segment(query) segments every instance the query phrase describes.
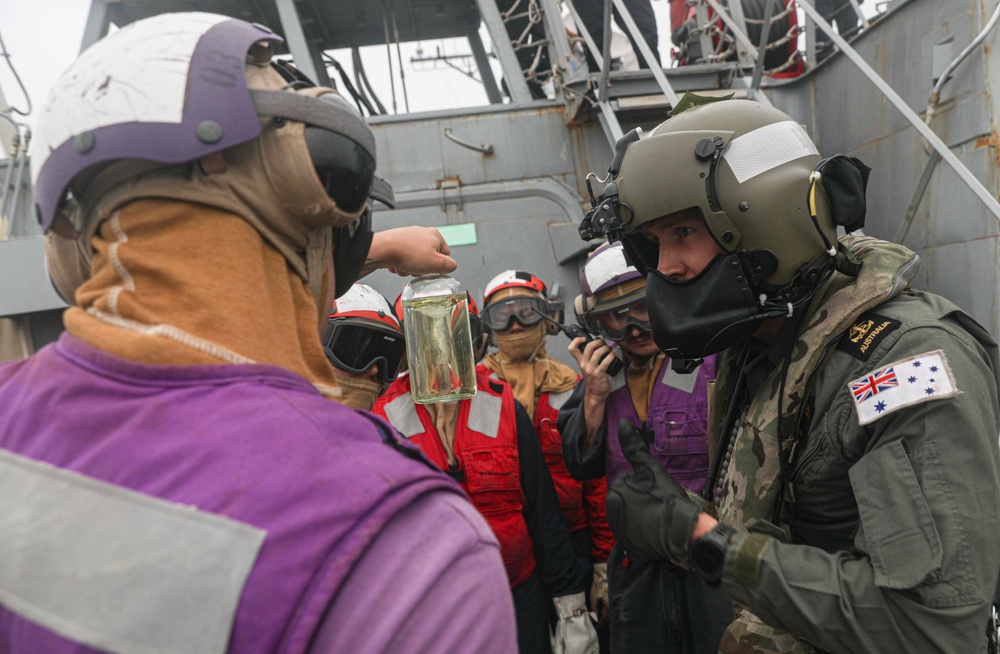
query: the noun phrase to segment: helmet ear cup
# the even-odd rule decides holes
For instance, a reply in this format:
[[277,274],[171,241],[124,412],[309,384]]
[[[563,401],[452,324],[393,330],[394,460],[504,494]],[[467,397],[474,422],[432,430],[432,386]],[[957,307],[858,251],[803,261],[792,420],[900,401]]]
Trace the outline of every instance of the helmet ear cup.
[[[551,298],[547,298],[549,309],[547,313],[549,318],[561,324],[565,323],[565,306],[563,301]],[[546,335],[556,335],[560,333],[560,326],[550,321],[546,321]]]
[[476,363],[480,362],[486,356],[493,337],[492,329],[487,325],[484,322],[482,326],[483,331],[479,338],[473,344],[473,348],[474,358]]
[[[845,232],[849,233],[863,228],[866,216],[866,191],[871,169],[858,159],[844,155],[835,155],[820,161],[815,170],[820,174],[820,182],[829,204],[832,219],[835,224],[844,228]],[[816,214],[811,202],[810,212]]]

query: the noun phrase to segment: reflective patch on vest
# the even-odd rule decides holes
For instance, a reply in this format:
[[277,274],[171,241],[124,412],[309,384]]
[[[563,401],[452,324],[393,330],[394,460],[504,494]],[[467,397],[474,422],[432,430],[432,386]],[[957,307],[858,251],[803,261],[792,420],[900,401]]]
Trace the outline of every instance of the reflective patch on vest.
[[394,428],[407,438],[411,438],[426,431],[417,412],[416,407],[411,395],[407,393],[385,405],[384,409],[387,418]]
[[74,642],[110,652],[177,653],[226,651],[241,594],[267,532],[230,519],[159,499],[0,450],[0,603],[25,618]]
[[550,393],[548,400],[550,407],[557,411],[559,411],[570,398],[572,395],[575,389],[571,389],[558,393]]
[[959,393],[943,350],[936,350],[895,362],[850,382],[848,386],[857,411],[860,425],[865,425],[902,408],[931,400],[950,398]]
[[885,337],[901,326],[901,322],[872,313],[866,313],[859,317],[855,324],[851,326],[837,344],[836,349],[849,354],[862,361],[868,360],[873,352]]
[[661,365],[668,367],[662,378],[662,383],[669,387],[674,388],[686,393],[692,393],[697,382],[701,364],[689,374],[682,374],[674,371],[670,363],[669,359],[665,359]]
[[498,434],[502,407],[502,397],[492,395],[487,393],[478,392],[471,400],[468,423],[469,428],[491,438],[496,438]]

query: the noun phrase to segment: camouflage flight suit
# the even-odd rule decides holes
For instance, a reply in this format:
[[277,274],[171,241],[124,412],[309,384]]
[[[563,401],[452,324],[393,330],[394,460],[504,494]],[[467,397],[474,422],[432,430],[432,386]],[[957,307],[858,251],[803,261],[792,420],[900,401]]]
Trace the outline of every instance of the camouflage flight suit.
[[[985,652],[984,626],[1000,569],[1000,467],[997,345],[983,329],[947,299],[908,289],[920,259],[904,247],[865,237],[847,237],[841,241],[863,264],[856,278],[838,272],[819,289],[793,346],[782,388],[782,365],[776,365],[737,422],[716,500],[721,521],[740,529],[727,553],[722,585],[740,610],[719,648],[722,653],[850,652],[855,653]],[[906,384],[905,365],[919,365],[918,355],[941,351],[957,395],[917,400],[861,424],[851,383],[899,362],[898,384]],[[716,430],[735,381],[735,353],[728,353],[720,366],[711,421]],[[780,404],[782,433],[778,433],[779,394],[783,390]]]

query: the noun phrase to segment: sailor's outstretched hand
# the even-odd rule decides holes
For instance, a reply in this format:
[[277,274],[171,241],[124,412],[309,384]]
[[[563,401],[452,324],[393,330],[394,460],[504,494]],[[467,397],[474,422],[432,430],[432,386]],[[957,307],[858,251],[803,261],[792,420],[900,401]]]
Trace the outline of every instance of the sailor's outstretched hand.
[[622,545],[627,556],[647,560],[668,560],[683,567],[689,567],[688,554],[694,530],[699,518],[700,507],[688,497],[686,491],[652,456],[641,435],[629,420],[621,420],[618,433],[622,450],[634,470],[621,476],[610,488],[606,498],[607,520],[616,538]]
[[450,255],[450,249],[443,236],[437,228],[420,226],[407,226],[376,232],[374,236],[368,257],[367,273],[376,268],[385,268],[395,274],[403,276],[437,273],[446,274],[455,270],[458,264]]

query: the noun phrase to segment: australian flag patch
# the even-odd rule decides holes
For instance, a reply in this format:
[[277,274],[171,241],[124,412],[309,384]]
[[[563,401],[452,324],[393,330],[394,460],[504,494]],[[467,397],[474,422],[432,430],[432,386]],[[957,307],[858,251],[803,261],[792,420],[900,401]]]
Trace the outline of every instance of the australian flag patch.
[[936,350],[898,361],[873,371],[860,378],[849,382],[848,386],[858,414],[860,425],[868,424],[899,409],[930,400],[953,397],[959,393],[943,350]]

